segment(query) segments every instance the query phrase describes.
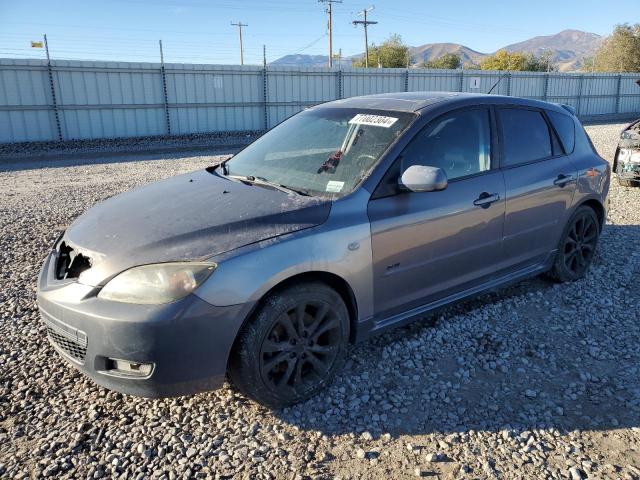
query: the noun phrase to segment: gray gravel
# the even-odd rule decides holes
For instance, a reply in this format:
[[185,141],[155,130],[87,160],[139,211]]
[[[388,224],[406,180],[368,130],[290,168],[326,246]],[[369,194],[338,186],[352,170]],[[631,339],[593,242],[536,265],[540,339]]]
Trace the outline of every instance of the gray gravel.
[[[70,478],[187,478],[191,477],[288,478],[411,478],[437,476],[441,478],[609,478],[640,479],[640,247],[640,190],[612,185],[610,213],[593,266],[586,280],[558,286],[537,278],[463,304],[420,322],[351,348],[346,368],[327,392],[297,407],[273,412],[256,405],[228,388],[187,398],[154,401],[128,397],[99,388],[61,361],[48,344],[35,305],[35,282],[42,259],[59,231],[95,202],[137,185],[208,165],[219,157],[185,157],[131,162],[137,158],[94,160],[84,165],[61,163],[45,168],[38,164],[6,166],[0,177],[0,266],[0,476]],[[587,130],[602,155],[610,161],[621,125],[589,126]]]
[[104,139],[35,142],[13,143],[0,143],[0,162],[29,158],[38,158],[44,160],[63,157],[84,157],[104,154],[104,152],[117,153],[136,153],[154,151],[168,152],[172,151],[199,150],[213,151],[229,145],[236,146],[246,145],[259,136],[261,132],[252,131],[235,132],[198,133],[168,136],[156,136]]

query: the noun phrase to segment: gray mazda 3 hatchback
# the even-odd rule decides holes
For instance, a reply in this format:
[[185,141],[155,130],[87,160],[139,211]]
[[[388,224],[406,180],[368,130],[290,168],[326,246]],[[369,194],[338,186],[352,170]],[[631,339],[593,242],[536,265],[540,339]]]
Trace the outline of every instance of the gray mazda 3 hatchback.
[[377,95],[334,101],[305,110],[283,122],[223,164],[140,187],[100,203],[78,218],[56,241],[43,266],[38,285],[38,304],[52,345],[68,361],[99,384],[124,393],[148,397],[176,396],[218,388],[227,377],[241,392],[266,405],[277,407],[301,401],[322,390],[341,367],[348,344],[490,289],[542,273],[558,281],[573,281],[584,276],[593,258],[606,215],[610,167],[596,152],[570,108],[539,101],[487,95],[421,92]]

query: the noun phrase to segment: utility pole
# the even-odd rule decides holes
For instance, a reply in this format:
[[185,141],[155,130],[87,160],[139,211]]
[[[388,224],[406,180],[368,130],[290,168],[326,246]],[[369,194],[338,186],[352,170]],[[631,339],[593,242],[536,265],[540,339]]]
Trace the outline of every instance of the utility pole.
[[232,27],[233,26],[237,26],[239,31],[240,52],[240,65],[243,65],[243,45],[242,28],[248,26],[248,24],[243,24],[243,23],[239,21],[236,23],[231,22]]
[[318,0],[319,3],[327,3],[328,25],[329,49],[329,67],[331,68],[333,64],[333,59],[332,36],[332,3],[342,3],[342,0]]
[[263,68],[266,68],[267,63],[266,56],[266,45],[263,44]]
[[379,23],[376,21],[368,21],[367,16],[368,12],[374,9],[373,5],[359,13],[359,15],[363,15],[364,19],[362,20],[355,20],[352,22],[354,26],[363,25],[364,29],[365,39],[365,68],[368,68],[368,31],[367,29],[368,25],[373,25]]

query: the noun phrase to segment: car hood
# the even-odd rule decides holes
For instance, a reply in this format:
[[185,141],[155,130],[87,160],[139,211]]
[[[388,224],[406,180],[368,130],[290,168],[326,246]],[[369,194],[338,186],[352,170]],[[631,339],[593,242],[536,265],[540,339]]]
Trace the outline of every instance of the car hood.
[[65,243],[91,259],[91,268],[82,275],[82,282],[91,285],[99,285],[110,277],[132,266],[160,262],[204,259],[245,245],[318,225],[327,220],[332,203],[325,199],[307,197],[230,180],[206,169],[156,182],[116,196],[96,205],[73,222],[63,237]]

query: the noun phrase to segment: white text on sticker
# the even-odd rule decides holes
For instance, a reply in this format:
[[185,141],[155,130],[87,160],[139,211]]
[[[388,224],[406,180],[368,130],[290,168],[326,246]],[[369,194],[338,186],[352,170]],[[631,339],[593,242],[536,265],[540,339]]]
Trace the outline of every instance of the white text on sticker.
[[349,121],[350,125],[351,124],[378,126],[382,127],[387,128],[391,127],[398,119],[393,117],[374,115],[368,114],[358,114]]

